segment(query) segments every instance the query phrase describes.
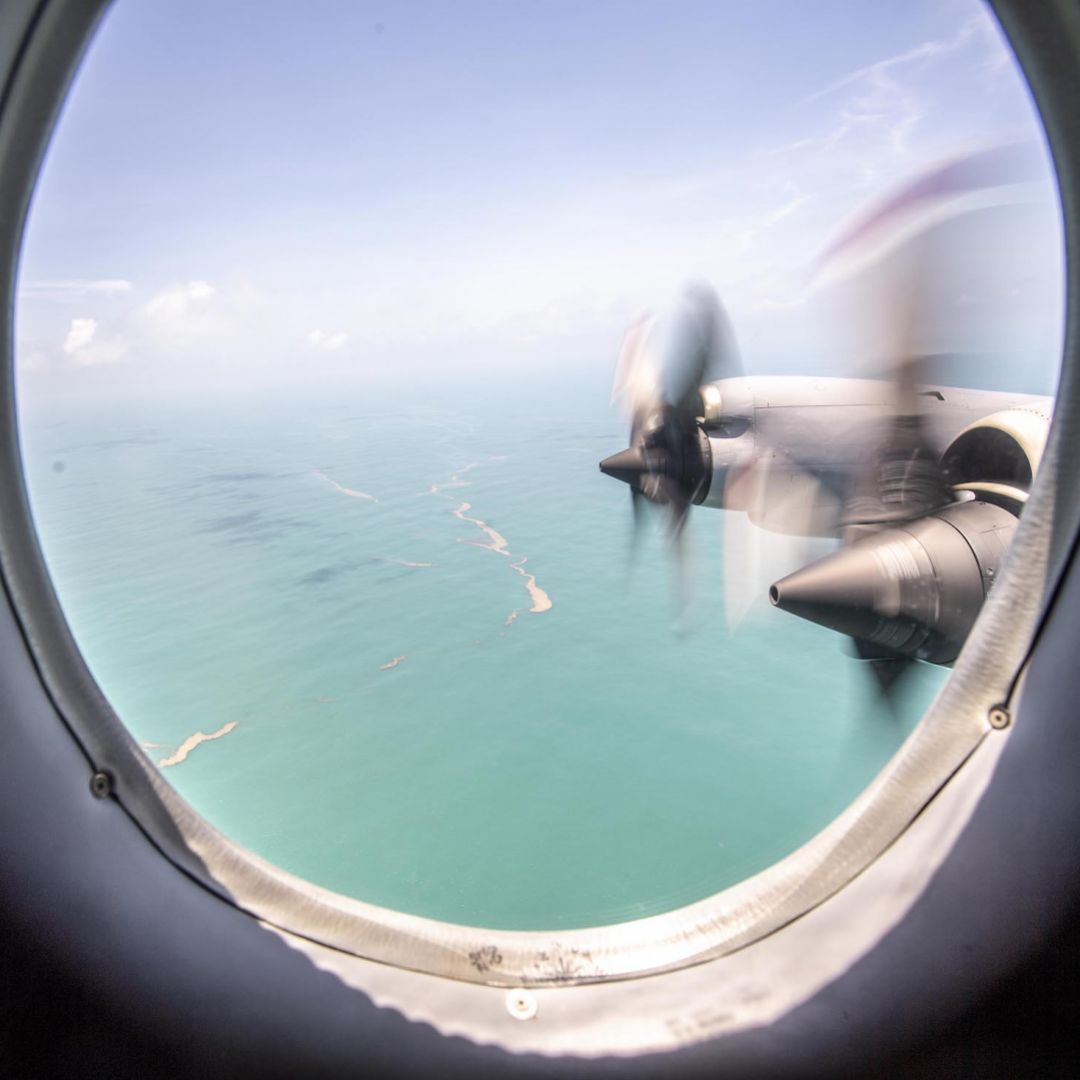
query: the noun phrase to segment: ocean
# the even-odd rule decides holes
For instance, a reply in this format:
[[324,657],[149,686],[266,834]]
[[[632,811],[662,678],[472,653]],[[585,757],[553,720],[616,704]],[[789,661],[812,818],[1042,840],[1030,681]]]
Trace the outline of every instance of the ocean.
[[624,423],[609,406],[606,378],[381,380],[371,384],[26,408],[20,425],[33,512],[60,601],[87,662],[120,717],[176,790],[221,831],[264,858],[316,884],[375,904],[457,923],[494,928],[555,929],[612,923],[668,911],[736,883],[799,847],[843,809],[899,747],[948,673],[919,664],[894,710],[879,701],[869,677],[836,635],[774,610],[761,595],[734,630],[725,618],[724,513],[698,509],[688,525],[690,605],[678,618],[666,538],[658,519],[631,556],[627,489],[597,471],[598,460],[626,445]]

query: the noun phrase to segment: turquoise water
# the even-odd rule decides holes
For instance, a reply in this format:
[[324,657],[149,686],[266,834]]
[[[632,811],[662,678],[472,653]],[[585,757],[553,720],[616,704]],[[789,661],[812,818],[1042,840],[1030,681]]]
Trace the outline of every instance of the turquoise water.
[[[877,703],[867,677],[834,635],[758,603],[734,635],[723,620],[721,512],[697,511],[690,525],[694,597],[686,633],[676,634],[664,538],[659,527],[645,536],[629,573],[627,491],[597,472],[597,460],[625,444],[603,381],[554,379],[531,387],[519,381],[369,387],[28,411],[23,436],[34,513],[63,608],[94,674],[128,727],[179,792],[217,827],[260,855],[318,884],[373,903],[456,922],[502,928],[549,929],[615,922],[672,909],[743,879],[806,842],[867,784],[909,732],[943,679],[940,670],[920,666],[896,716]],[[521,571],[531,572],[552,607],[542,608]],[[504,540],[510,555],[498,552],[486,527]],[[196,732],[219,737],[190,746]]]

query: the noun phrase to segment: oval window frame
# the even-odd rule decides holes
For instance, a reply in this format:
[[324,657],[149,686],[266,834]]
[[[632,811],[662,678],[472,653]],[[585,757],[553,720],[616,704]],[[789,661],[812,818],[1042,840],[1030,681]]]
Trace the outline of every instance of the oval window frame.
[[[1045,457],[1013,545],[1011,561],[943,691],[915,732],[870,786],[845,812],[797,852],[741,884],[677,911],[614,926],[559,932],[493,932],[392,912],[324,891],[251,855],[212,828],[166,784],[110,708],[83,662],[55,598],[30,517],[18,445],[10,319],[19,244],[30,194],[57,111],[104,3],[81,5],[71,0],[24,5],[32,32],[27,35],[14,77],[5,87],[0,159],[10,180],[0,204],[5,227],[6,351],[0,412],[5,423],[0,455],[0,559],[6,586],[50,696],[88,759],[88,780],[119,803],[167,858],[214,893],[248,912],[330,967],[329,955],[361,961],[346,980],[361,981],[372,960],[410,978],[410,973],[460,991],[466,1014],[471,987],[561,995],[588,983],[597,989],[633,988],[639,977],[703,967],[768,939],[851,886],[938,800],[985,783],[1010,729],[992,721],[993,709],[1012,709],[1025,660],[1062,572],[1077,522],[1080,498],[1071,492],[1060,451],[1077,421],[1056,415]],[[1066,359],[1061,386],[1071,402],[1076,375],[1074,280],[1070,274]],[[707,1023],[688,1034],[672,1036],[676,1044],[716,1032]],[[1054,149],[1066,136],[1046,125]],[[1063,204],[1071,190],[1058,172]],[[1066,229],[1075,228],[1066,204]],[[975,802],[962,801],[969,815]]]

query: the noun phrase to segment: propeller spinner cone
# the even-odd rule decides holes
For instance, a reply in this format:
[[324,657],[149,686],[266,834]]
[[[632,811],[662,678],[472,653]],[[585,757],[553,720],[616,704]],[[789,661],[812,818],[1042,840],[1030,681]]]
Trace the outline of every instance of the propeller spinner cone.
[[642,478],[648,471],[648,465],[640,448],[632,447],[619,452],[606,458],[599,463],[600,471],[606,475],[624,482],[636,488],[640,488],[640,482]]

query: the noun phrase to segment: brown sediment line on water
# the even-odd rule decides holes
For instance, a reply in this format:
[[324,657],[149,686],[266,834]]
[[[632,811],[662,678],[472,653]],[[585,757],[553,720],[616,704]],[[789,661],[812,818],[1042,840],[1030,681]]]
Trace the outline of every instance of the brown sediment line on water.
[[328,483],[336,490],[345,495],[355,498],[366,500],[373,502],[379,502],[375,497],[367,493],[346,487],[342,485],[321,471],[315,470],[314,475]]
[[[459,539],[459,542],[489,550],[508,558],[517,558],[517,562],[510,563],[513,569],[525,579],[525,586],[532,602],[529,613],[542,613],[551,609],[553,605],[551,598],[537,583],[535,575],[523,569],[527,556],[516,557],[509,549],[509,541],[503,535],[479,518],[468,516],[467,512],[473,508],[470,503],[461,500],[451,512],[455,517],[478,528],[487,538],[486,542]],[[460,480],[460,476],[476,467],[476,463],[471,463],[453,474],[450,482],[442,485],[432,484],[427,494],[434,495],[454,501],[454,497],[442,494],[442,488],[464,486],[469,482]],[[515,609],[506,618],[504,625],[510,626],[516,619],[521,609]]]
[[548,594],[537,585],[535,576],[522,568],[527,559],[523,555],[517,563],[511,563],[512,567],[526,579],[526,588],[533,602],[530,612],[535,613],[541,613],[548,610],[552,607],[552,602]]
[[183,762],[194,749],[203,743],[223,737],[232,731],[237,725],[238,721],[229,721],[216,731],[209,734],[198,731],[184,739],[173,754],[159,760],[157,764],[163,769]]
[[379,666],[379,670],[382,671],[393,669],[406,659],[406,655],[400,655],[394,657],[386,663]]
[[432,483],[426,492],[416,493],[419,495],[436,495],[445,489],[468,486],[470,482],[461,480],[460,477],[478,466],[475,462],[466,465],[452,474],[450,480],[443,484]]
[[[461,520],[473,524],[489,538],[489,543],[463,541],[509,558],[513,556],[507,539],[480,519],[468,516],[465,512],[471,509],[471,505],[463,501],[451,512]],[[523,565],[527,560],[527,556],[521,556],[517,562],[512,562],[510,566],[525,579],[525,586],[533,603],[529,609],[530,613],[542,613],[554,606],[550,596],[537,584],[535,575],[523,569]],[[510,625],[516,617],[517,610],[506,621],[505,625]]]
[[468,502],[463,502],[451,512],[461,520],[473,524],[489,537],[490,543],[477,545],[504,555],[509,555],[508,542],[503,536],[480,519],[467,516],[464,512],[472,508]]

